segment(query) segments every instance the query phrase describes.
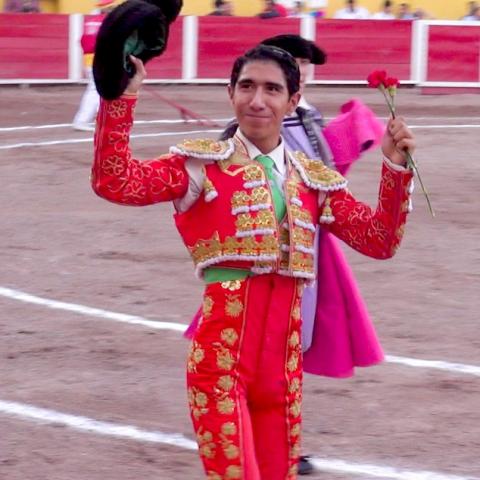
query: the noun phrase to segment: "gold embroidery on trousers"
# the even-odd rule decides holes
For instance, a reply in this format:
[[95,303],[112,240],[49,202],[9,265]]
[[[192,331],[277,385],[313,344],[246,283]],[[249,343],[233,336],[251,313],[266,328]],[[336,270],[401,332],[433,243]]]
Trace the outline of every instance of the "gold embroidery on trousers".
[[200,427],[197,436],[197,441],[199,445],[199,449],[200,455],[205,457],[211,459],[215,457],[216,444],[213,440],[213,436],[211,432],[207,431],[202,433],[202,427]]
[[231,391],[234,385],[234,380],[232,376],[228,375],[224,375],[219,378],[217,382],[217,386],[224,392],[228,392]]
[[223,424],[221,428],[223,434],[228,436],[235,435],[237,432],[237,428],[234,422],[227,422]]
[[216,364],[220,369],[228,371],[232,369],[235,363],[235,360],[229,349],[222,346],[217,347],[217,351]]
[[226,398],[217,401],[217,410],[222,414],[229,415],[233,413],[235,409],[235,403],[230,397],[226,397]]
[[200,391],[194,387],[188,389],[187,393],[191,412],[194,418],[197,420],[204,414],[208,413],[209,409],[207,406],[208,402],[208,398],[206,394]]
[[228,480],[235,480],[240,479],[242,478],[242,474],[241,467],[236,465],[232,465],[228,467],[227,466],[225,479]]
[[227,345],[232,346],[236,343],[238,339],[238,335],[236,331],[232,328],[228,328],[221,331],[221,338]]
[[209,317],[211,314],[213,308],[214,302],[212,298],[208,296],[205,296],[204,298],[202,310],[202,314],[204,318]]
[[187,369],[189,373],[195,373],[197,370],[197,365],[204,359],[205,355],[203,348],[195,341],[193,341],[190,346],[190,348],[187,365]]
[[[230,280],[221,283],[221,287],[224,289],[227,289],[231,291],[235,291],[240,289],[241,287],[241,281],[239,280]],[[232,237],[229,237],[229,239],[232,239]]]
[[230,316],[235,318],[240,316],[240,315],[243,311],[244,307],[242,302],[239,297],[239,295],[227,295],[227,298],[225,306],[225,311],[226,315]]

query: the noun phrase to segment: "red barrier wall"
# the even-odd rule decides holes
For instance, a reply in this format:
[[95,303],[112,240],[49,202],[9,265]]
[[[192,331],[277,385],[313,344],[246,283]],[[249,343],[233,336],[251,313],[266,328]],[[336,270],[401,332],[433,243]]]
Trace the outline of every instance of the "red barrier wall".
[[46,79],[68,79],[68,43],[69,19],[68,15],[42,14],[0,14],[0,78],[9,79],[23,78]]
[[171,25],[167,48],[164,54],[151,60],[147,65],[148,78],[177,79],[182,79],[182,51],[183,21],[177,21]]
[[233,60],[264,39],[282,33],[300,34],[300,20],[296,18],[263,20],[249,17],[215,17],[206,16],[199,18],[198,70],[198,78],[229,78]]
[[409,80],[411,76],[411,41],[412,25],[410,21],[340,20],[325,20],[317,21],[316,28],[316,43],[326,51],[328,56],[327,62],[324,66],[315,67],[315,80],[364,80],[371,71],[378,69],[382,69],[402,80]]
[[429,43],[428,57],[427,81],[470,82],[480,82],[480,26],[461,26],[431,25],[429,29],[428,45]]
[[[327,52],[328,60],[326,65],[315,68],[315,79],[341,82],[350,80],[361,81],[374,69],[382,68],[402,80],[412,80],[411,61],[412,23],[408,21],[339,20],[327,19],[315,23],[317,43]],[[0,14],[0,79],[68,79],[68,58],[69,16],[52,14]],[[198,62],[197,75],[199,79],[225,79],[229,76],[233,60],[263,39],[281,33],[300,33],[301,20],[297,18],[262,20],[257,18],[237,17],[206,17],[198,17]],[[435,23],[418,25],[428,26],[428,61],[427,82],[480,82],[480,26],[456,25],[439,25]],[[168,48],[162,57],[153,60],[147,65],[149,79],[170,79],[182,79],[183,32],[183,21],[179,20],[172,25]]]

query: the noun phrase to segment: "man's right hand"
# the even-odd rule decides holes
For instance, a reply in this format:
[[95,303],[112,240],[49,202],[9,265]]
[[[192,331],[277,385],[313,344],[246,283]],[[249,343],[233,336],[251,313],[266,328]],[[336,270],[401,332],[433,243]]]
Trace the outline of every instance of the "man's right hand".
[[133,64],[135,68],[136,73],[130,80],[125,90],[124,94],[135,95],[139,92],[141,85],[143,81],[147,75],[144,64],[139,58],[130,55],[130,60]]

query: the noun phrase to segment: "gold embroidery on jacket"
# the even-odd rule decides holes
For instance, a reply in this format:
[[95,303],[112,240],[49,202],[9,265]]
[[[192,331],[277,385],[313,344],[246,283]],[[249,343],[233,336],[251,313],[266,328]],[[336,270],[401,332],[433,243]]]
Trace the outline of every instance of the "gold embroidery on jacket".
[[338,185],[345,189],[346,183],[345,178],[335,170],[329,168],[321,161],[317,159],[313,160],[308,158],[303,152],[294,152],[293,155],[294,159],[298,162],[305,173],[309,182],[315,185],[319,185],[326,188]]

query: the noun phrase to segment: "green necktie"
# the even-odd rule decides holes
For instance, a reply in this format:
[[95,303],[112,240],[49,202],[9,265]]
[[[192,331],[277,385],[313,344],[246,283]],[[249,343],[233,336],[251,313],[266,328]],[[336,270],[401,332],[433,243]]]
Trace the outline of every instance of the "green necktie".
[[255,159],[263,165],[265,169],[267,176],[270,181],[270,190],[271,190],[274,207],[275,214],[277,221],[281,221],[285,215],[286,211],[286,207],[283,194],[281,190],[278,186],[275,179],[275,175],[273,171],[274,161],[272,158],[267,155],[258,155]]

